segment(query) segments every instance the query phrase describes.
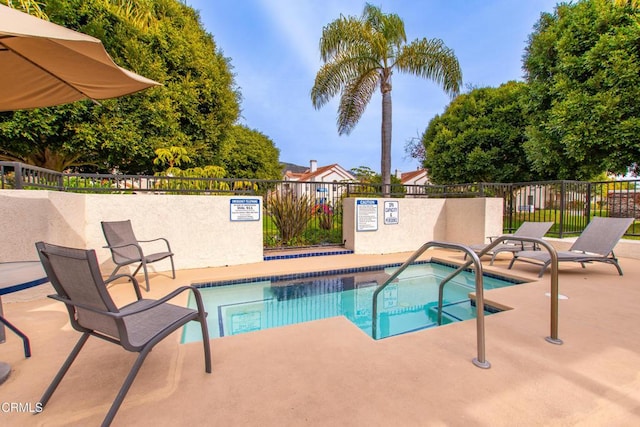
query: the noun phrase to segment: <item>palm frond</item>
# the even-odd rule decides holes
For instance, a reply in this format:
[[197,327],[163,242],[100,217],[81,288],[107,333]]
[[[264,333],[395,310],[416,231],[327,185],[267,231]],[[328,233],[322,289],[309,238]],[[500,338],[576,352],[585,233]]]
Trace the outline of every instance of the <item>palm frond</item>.
[[370,27],[370,31],[374,33],[378,33],[382,35],[386,41],[388,45],[398,46],[405,42],[406,42],[406,34],[403,20],[396,14],[383,14],[380,8],[367,3],[365,6],[362,17],[364,23]]
[[373,69],[379,69],[381,65],[374,56],[372,56],[368,47],[361,44],[355,44],[350,46],[350,50],[345,50],[328,62],[322,66],[316,75],[314,85],[311,90],[311,97],[314,108],[318,109],[330,101],[334,96],[347,91],[349,86]]
[[362,22],[356,18],[352,17],[347,17],[341,16],[340,18],[332,22],[324,27],[320,41],[320,51],[321,59],[325,62],[331,61],[335,57],[351,47],[354,44],[362,43],[362,39],[366,31]]
[[444,45],[443,41],[439,39],[424,39],[414,41],[401,47],[396,58],[395,66],[401,71],[410,73],[424,78],[433,80],[440,85],[450,96],[454,96],[459,93],[462,82],[462,72],[458,61],[453,51]]
[[366,72],[360,74],[357,79],[352,80],[342,93],[338,110],[338,115],[337,122],[339,135],[349,134],[355,127],[364,113],[375,91],[379,84],[381,78],[379,69],[373,68]]

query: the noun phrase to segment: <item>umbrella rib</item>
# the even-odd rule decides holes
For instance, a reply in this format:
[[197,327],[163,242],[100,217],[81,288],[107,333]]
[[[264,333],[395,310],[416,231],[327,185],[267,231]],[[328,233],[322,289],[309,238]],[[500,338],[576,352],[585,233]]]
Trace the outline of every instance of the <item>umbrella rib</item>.
[[6,49],[12,52],[54,78],[63,84],[82,95],[84,97],[91,100],[98,105],[102,105],[97,101],[89,96],[84,92],[58,76],[54,73],[20,53],[20,52],[13,49],[2,42],[2,39],[0,39],[0,44]]

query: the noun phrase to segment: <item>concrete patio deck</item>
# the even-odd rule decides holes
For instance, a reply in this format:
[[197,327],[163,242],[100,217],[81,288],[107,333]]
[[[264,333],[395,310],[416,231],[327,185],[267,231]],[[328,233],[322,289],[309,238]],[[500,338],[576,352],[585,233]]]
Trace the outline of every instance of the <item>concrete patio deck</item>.
[[[374,341],[343,317],[329,319],[212,340],[213,373],[205,374],[201,343],[179,344],[179,332],[160,343],[149,355],[114,421],[115,426],[375,426],[543,426],[592,425],[623,426],[640,425],[640,260],[621,259],[624,276],[619,276],[611,265],[593,264],[584,269],[577,264],[560,265],[560,293],[568,297],[559,302],[559,336],[565,344],[553,345],[543,339],[550,334],[549,274],[538,280],[536,267],[520,262],[509,272],[505,255],[491,269],[485,261],[485,270],[515,274],[532,282],[485,292],[485,298],[514,309],[486,317],[486,357],[492,368],[480,370],[470,362],[476,355],[476,323],[469,321]],[[0,359],[12,365],[11,377],[0,387],[0,426],[99,426],[137,355],[100,340],[90,339],[43,412],[37,415],[9,410],[10,403],[35,405],[80,335],[70,328],[64,305],[44,297],[50,285],[43,286],[4,297],[5,315],[31,338],[33,357],[24,359],[21,340],[7,330],[7,342],[0,345]],[[270,261],[250,265],[179,271],[175,281],[163,273],[151,274],[151,297],[157,297],[180,285],[203,281],[402,262],[409,254],[386,255],[342,255]],[[129,284],[123,283],[110,288],[119,302],[132,297]],[[424,259],[433,256],[461,261],[462,254],[435,250],[426,252]]]

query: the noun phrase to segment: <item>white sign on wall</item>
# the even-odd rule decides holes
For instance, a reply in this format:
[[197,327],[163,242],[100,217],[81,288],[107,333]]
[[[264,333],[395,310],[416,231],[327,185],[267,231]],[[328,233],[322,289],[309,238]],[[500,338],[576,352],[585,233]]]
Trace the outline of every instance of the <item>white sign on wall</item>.
[[378,201],[371,199],[372,200],[357,200],[356,211],[356,222],[357,224],[356,231],[376,231],[378,228]]
[[399,222],[399,201],[384,201],[384,225],[397,225]]
[[236,199],[234,198],[230,200],[230,221],[260,221],[260,199]]

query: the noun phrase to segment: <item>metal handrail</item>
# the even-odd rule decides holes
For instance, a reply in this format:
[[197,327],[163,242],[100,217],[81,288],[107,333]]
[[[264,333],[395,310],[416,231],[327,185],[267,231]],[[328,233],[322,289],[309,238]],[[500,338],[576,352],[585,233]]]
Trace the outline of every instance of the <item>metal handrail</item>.
[[[372,338],[377,339],[377,302],[379,293],[387,286],[395,280],[403,271],[428,249],[435,247],[439,248],[459,250],[465,253],[472,259],[465,264],[466,268],[473,263],[475,267],[476,285],[476,300],[477,314],[476,318],[477,332],[477,357],[473,359],[474,365],[485,369],[490,368],[490,364],[485,358],[484,306],[482,266],[479,257],[473,250],[466,246],[459,244],[434,241],[430,241],[423,245],[416,251],[388,279],[374,291],[373,295]],[[464,269],[460,268],[450,276],[458,274]],[[439,302],[439,309],[442,303],[440,295]]]
[[480,262],[480,257],[492,251],[496,246],[505,241],[513,241],[530,242],[542,246],[549,252],[551,259],[551,293],[550,336],[545,337],[546,342],[559,345],[564,343],[558,337],[559,288],[558,283],[558,259],[556,250],[552,245],[542,239],[507,235],[498,237],[477,253],[465,245],[433,241],[427,242],[417,250],[380,286],[373,293],[373,310],[372,334],[373,338],[377,339],[377,302],[379,293],[392,282],[410,265],[429,248],[435,247],[458,250],[466,253],[470,260],[466,262],[444,279],[439,286],[438,317],[438,324],[441,324],[443,293],[444,285],[454,277],[474,264],[476,280],[476,292],[477,357],[473,359],[473,363],[480,368],[489,368],[490,364],[485,358],[484,304],[482,264]]
[[[534,238],[510,235],[504,235],[496,238],[480,251],[476,253],[479,258],[492,251],[496,246],[505,241],[513,241],[530,242],[545,247],[549,253],[551,258],[551,291],[550,295],[551,303],[550,323],[551,335],[545,338],[548,342],[559,345],[564,342],[558,338],[558,324],[559,320],[558,316],[559,308],[558,263],[557,253],[554,247],[547,242],[539,238]],[[440,293],[445,283],[460,272],[470,267],[474,260],[465,263],[441,282],[440,287]],[[439,301],[439,314],[438,321],[440,324],[441,314],[441,301]]]
[[[542,239],[519,236],[508,235],[504,235],[498,237],[487,246],[477,253],[478,258],[486,254],[499,244],[505,241],[517,241],[534,243],[546,248],[550,255],[551,260],[550,264],[551,268],[551,281],[550,285],[551,289],[550,294],[551,303],[550,312],[550,335],[544,339],[551,343],[559,345],[563,344],[562,340],[558,338],[558,326],[559,320],[558,316],[559,308],[558,262],[557,250],[549,243]],[[468,268],[470,261],[466,262]]]

